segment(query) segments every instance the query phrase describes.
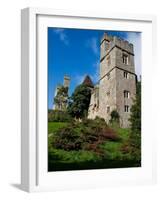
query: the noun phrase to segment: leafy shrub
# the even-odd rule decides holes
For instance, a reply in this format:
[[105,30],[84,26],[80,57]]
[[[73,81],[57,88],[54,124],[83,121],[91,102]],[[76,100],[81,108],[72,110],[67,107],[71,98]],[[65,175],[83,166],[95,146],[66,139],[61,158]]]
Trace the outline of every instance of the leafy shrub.
[[77,86],[75,90],[70,99],[69,104],[67,108],[69,114],[73,117],[78,119],[82,118],[86,118],[87,116],[87,114],[89,106],[91,94],[91,90],[90,89],[87,85],[82,84],[78,86]]
[[82,162],[86,160],[87,161],[98,161],[100,159],[98,155],[95,153],[94,152],[81,150],[77,151],[67,151],[60,149],[50,149],[49,152],[48,157],[49,155],[49,160],[57,161],[60,160],[64,162],[64,161],[69,163],[70,162],[78,162],[78,163]]
[[57,131],[55,138],[54,144],[56,148],[61,149],[68,150],[66,151],[73,150],[77,150],[81,149],[82,140],[81,139],[77,133],[76,130],[69,126],[69,127],[62,128],[60,131]]
[[128,142],[128,144],[124,145],[122,150],[124,151],[122,152],[129,152],[135,160],[140,161],[141,161],[141,82],[137,82],[136,93],[136,99],[135,97],[134,102],[131,108],[131,113],[129,121],[130,121],[131,125],[130,136]]
[[121,149],[122,153],[126,154],[129,153],[130,153],[130,148],[129,143],[126,143],[122,145]]
[[131,158],[135,160],[140,162],[141,160],[141,135],[139,131],[137,132],[132,132],[131,131],[130,136],[126,143],[124,144],[123,145],[121,149],[122,153],[126,154],[130,154]]
[[100,148],[99,145],[108,140],[114,141],[119,140],[119,138],[115,131],[107,126],[106,122],[103,119],[97,118],[94,120],[86,119],[81,122],[74,122],[72,123],[67,127],[62,128],[57,131],[54,137],[53,144],[55,148],[69,151],[74,150],[91,150],[97,153],[98,154],[103,154],[103,152]]
[[140,131],[141,133],[141,82],[137,82],[136,89],[136,98],[134,100],[133,104],[131,108],[131,115],[129,120],[131,124],[131,130],[135,132],[139,132]]
[[120,117],[118,112],[116,111],[118,110],[113,110],[110,115],[111,116],[110,123],[115,125],[115,126],[119,124],[119,119]]
[[117,141],[120,140],[120,139],[114,130],[110,128],[106,129],[104,129],[102,133],[103,138],[113,141]]
[[115,110],[114,109],[111,113],[111,119],[116,121],[119,120],[119,116],[120,117],[118,112]]
[[70,122],[72,119],[70,115],[65,111],[57,110],[49,110],[48,113],[48,121],[51,122]]

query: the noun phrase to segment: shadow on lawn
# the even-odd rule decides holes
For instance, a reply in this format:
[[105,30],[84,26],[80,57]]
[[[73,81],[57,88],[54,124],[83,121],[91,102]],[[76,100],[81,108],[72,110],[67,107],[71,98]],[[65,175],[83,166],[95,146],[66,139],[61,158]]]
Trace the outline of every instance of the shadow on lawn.
[[56,171],[62,171],[75,170],[79,170],[96,169],[102,169],[119,168],[124,168],[137,167],[141,167],[141,161],[131,160],[113,160],[103,159],[105,160],[97,161],[98,162],[90,161],[76,163],[72,163],[56,161],[49,161],[48,166],[48,170],[49,172]]

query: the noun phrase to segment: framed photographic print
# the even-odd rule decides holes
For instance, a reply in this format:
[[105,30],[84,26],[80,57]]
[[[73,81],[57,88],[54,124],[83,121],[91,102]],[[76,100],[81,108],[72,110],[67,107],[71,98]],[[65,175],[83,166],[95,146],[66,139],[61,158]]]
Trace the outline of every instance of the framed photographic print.
[[152,88],[150,80],[155,66],[155,17],[149,16],[121,15],[117,14],[72,12],[47,9],[27,8],[22,10],[21,33],[22,54],[21,58],[22,70],[21,76],[22,82],[22,108],[22,120],[21,127],[22,137],[21,144],[22,148],[21,187],[27,191],[48,191],[65,189],[107,187],[108,185],[154,183],[156,178],[155,163],[155,136],[153,132],[151,109],[152,104],[149,92]]

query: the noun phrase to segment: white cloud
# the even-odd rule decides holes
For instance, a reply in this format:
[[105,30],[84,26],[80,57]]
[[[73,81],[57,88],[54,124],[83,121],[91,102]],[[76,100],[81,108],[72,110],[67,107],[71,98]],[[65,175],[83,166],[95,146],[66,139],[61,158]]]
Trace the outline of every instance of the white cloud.
[[128,34],[127,32],[127,37],[126,39],[131,43],[134,45],[134,51],[135,57],[134,55],[135,67],[135,72],[140,80],[141,70],[141,34],[133,32],[129,32]]
[[57,34],[58,35],[60,40],[66,45],[69,45],[69,40],[67,34],[66,34],[64,29],[60,29],[58,28],[53,30],[55,34]]
[[92,50],[95,55],[98,55],[99,51],[98,42],[97,38],[94,38],[94,37],[90,39],[86,42],[86,46]]

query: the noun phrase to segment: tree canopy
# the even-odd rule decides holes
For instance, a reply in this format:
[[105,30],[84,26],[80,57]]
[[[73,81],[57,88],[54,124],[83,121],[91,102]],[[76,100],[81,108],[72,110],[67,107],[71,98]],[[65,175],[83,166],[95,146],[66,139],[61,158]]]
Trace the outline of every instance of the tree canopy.
[[83,84],[80,84],[82,85],[77,86],[75,90],[70,99],[69,105],[68,107],[68,111],[71,116],[77,118],[82,118],[87,116],[88,109],[90,101],[91,93],[91,91],[89,87]]
[[134,101],[134,103],[131,109],[131,115],[129,121],[130,119],[131,125],[131,133],[129,139],[130,148],[129,148],[132,154],[135,158],[136,159],[140,162],[141,160],[141,82],[137,82],[136,93],[136,97]]
[[136,89],[136,98],[135,98],[133,106],[131,108],[131,115],[129,121],[130,119],[131,125],[131,130],[134,132],[140,132],[141,130],[141,82],[137,82]]

